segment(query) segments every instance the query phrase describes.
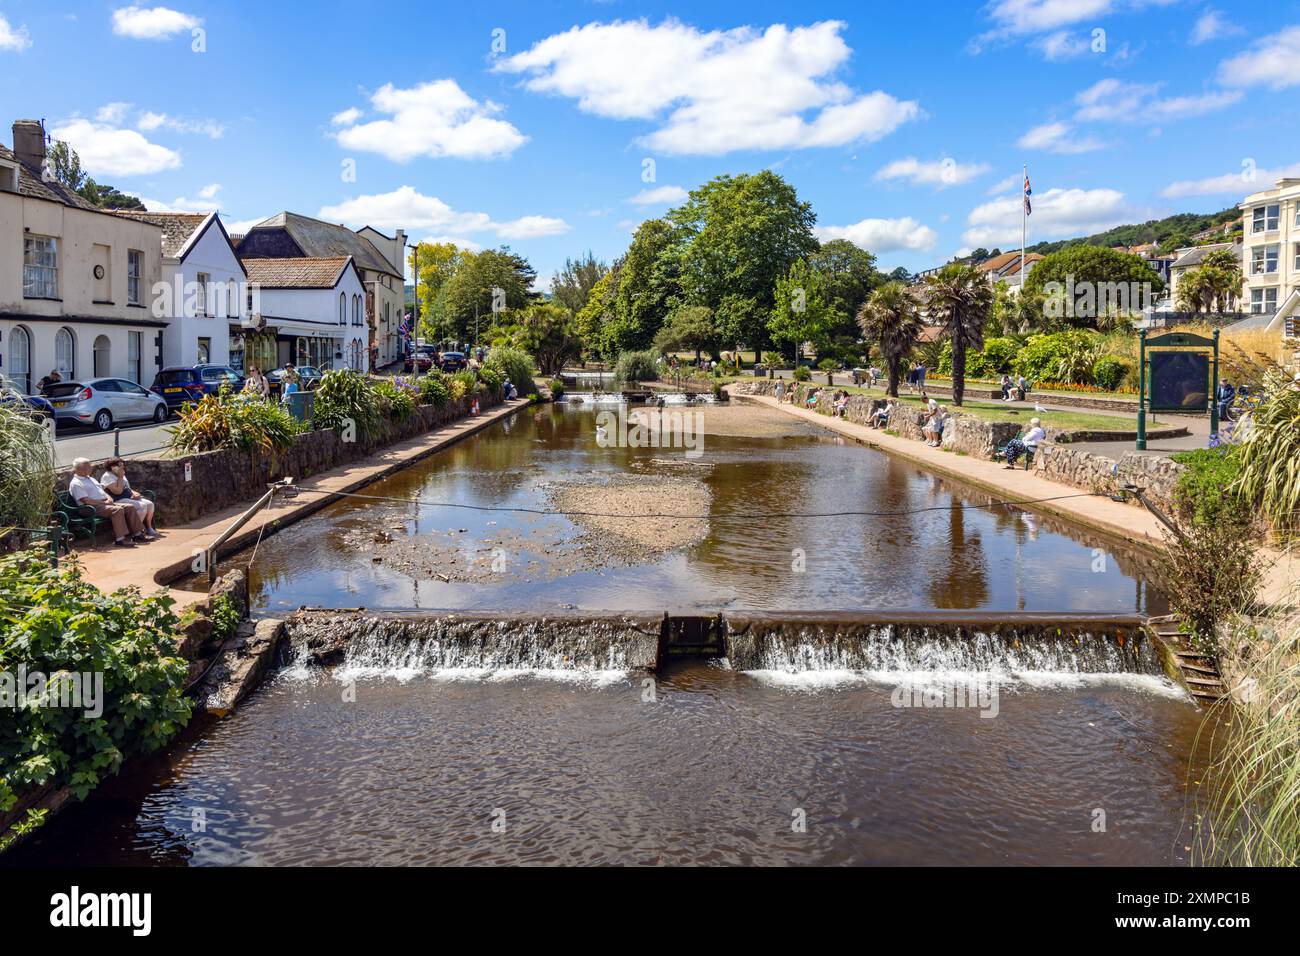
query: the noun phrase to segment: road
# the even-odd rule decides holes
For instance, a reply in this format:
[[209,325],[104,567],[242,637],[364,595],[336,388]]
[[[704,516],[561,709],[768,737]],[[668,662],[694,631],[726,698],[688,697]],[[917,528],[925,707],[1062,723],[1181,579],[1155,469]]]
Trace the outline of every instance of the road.
[[97,432],[77,426],[60,428],[55,443],[55,458],[57,467],[70,467],[75,458],[84,457],[92,460],[98,465],[115,454],[125,457],[163,449],[166,437],[164,430],[174,423],[163,423],[124,427],[116,435],[115,446],[115,431]]

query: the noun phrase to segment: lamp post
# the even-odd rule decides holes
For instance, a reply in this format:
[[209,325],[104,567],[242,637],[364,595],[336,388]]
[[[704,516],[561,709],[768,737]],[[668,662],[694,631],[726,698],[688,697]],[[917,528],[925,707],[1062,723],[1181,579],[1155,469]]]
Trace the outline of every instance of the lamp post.
[[1137,425],[1136,450],[1143,450],[1147,449],[1146,428],[1146,414],[1145,410],[1146,396],[1146,344],[1147,330],[1142,328],[1139,332],[1139,352],[1140,356],[1139,371],[1139,403]]

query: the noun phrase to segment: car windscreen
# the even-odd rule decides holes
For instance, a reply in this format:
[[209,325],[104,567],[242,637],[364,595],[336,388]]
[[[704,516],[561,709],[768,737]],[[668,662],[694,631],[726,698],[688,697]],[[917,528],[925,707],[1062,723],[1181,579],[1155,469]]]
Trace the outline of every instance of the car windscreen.
[[193,371],[188,369],[173,369],[160,371],[157,375],[154,383],[156,386],[179,385],[187,384],[193,382],[195,377]]
[[78,382],[60,382],[48,386],[43,390],[43,394],[48,397],[55,398],[64,398],[69,397],[80,391],[84,386]]

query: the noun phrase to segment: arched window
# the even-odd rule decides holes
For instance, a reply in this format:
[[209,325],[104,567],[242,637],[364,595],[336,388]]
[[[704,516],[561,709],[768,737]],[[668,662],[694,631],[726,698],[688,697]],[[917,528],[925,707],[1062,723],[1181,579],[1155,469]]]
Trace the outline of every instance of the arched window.
[[111,344],[109,338],[105,335],[100,335],[93,342],[93,373],[95,377],[105,377],[111,375]]
[[25,327],[15,326],[10,333],[9,350],[10,374],[14,385],[22,394],[30,394],[32,386],[31,371],[31,341],[30,334]]
[[353,324],[358,326],[361,325],[361,300],[360,296],[353,296]]
[[338,321],[340,325],[345,325],[347,320],[346,315],[346,294],[340,292],[339,307],[339,312]]
[[75,339],[72,330],[66,327],[61,327],[55,335],[55,366],[64,381],[74,380],[76,376],[75,349]]

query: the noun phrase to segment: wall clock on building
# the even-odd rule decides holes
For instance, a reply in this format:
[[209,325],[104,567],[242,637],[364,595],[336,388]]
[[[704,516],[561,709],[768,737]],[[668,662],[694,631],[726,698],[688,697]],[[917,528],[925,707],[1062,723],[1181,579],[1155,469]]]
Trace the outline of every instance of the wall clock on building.
[[93,275],[96,280],[102,280],[104,277],[105,271],[103,266],[97,263],[93,268]]

